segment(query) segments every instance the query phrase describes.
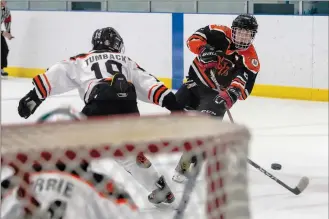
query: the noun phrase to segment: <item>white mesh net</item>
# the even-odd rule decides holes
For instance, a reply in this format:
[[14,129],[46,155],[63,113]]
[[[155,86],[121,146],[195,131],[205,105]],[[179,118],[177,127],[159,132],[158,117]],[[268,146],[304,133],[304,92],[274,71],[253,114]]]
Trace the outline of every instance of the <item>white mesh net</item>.
[[[250,136],[248,129],[243,126],[222,122],[215,118],[202,115],[184,115],[178,114],[168,116],[114,117],[81,121],[59,122],[30,125],[22,125],[2,126],[2,153],[1,157],[2,173],[13,169],[14,176],[2,177],[2,201],[1,212],[2,218],[57,218],[65,219],[72,218],[147,219],[176,219],[180,218],[193,219],[249,219],[247,171],[247,159]],[[143,188],[128,170],[119,165],[118,161],[139,157],[144,154],[165,179],[175,198],[174,203],[155,206],[148,201],[149,191]],[[195,180],[191,178],[184,184],[173,182],[171,177],[182,153],[187,154],[192,153],[203,157],[202,162],[198,162],[201,171]],[[149,168],[141,167],[146,173]]]

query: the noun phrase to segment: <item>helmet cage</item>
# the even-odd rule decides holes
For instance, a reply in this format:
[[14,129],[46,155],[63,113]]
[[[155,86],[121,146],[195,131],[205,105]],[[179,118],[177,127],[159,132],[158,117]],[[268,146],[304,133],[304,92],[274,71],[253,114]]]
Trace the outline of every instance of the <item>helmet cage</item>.
[[237,27],[232,27],[232,40],[234,44],[237,49],[244,50],[248,48],[252,43],[254,39],[257,32],[258,31]]

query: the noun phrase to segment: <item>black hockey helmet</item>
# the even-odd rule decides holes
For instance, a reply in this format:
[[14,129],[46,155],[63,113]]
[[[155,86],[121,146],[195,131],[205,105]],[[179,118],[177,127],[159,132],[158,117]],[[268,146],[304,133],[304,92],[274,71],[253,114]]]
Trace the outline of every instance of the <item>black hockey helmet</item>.
[[122,53],[124,49],[124,45],[122,37],[119,34],[114,28],[110,27],[105,27],[107,28],[98,29],[93,33],[92,40],[93,50],[109,50],[113,52],[118,52]]
[[256,19],[253,15],[247,14],[242,14],[235,18],[233,22],[231,27],[232,29],[232,39],[235,46],[238,49],[244,50],[248,48],[252,43],[258,30],[258,24]]

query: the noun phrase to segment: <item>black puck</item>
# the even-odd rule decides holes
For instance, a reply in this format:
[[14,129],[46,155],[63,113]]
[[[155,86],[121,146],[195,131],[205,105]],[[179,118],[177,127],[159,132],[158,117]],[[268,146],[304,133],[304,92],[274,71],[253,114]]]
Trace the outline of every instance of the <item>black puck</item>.
[[281,170],[282,167],[281,164],[276,163],[272,163],[271,166],[272,169],[275,170]]

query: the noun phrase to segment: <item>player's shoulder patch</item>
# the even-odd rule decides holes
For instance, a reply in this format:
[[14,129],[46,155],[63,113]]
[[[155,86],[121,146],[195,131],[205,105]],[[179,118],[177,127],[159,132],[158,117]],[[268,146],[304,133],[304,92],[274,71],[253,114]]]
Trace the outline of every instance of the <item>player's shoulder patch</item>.
[[255,67],[259,66],[259,62],[258,59],[253,58],[251,61],[252,65]]
[[246,68],[255,73],[258,73],[260,70],[260,62],[258,58],[258,56],[255,49],[253,45],[251,45],[248,49],[243,51],[239,51],[238,53],[243,56],[243,61]]

